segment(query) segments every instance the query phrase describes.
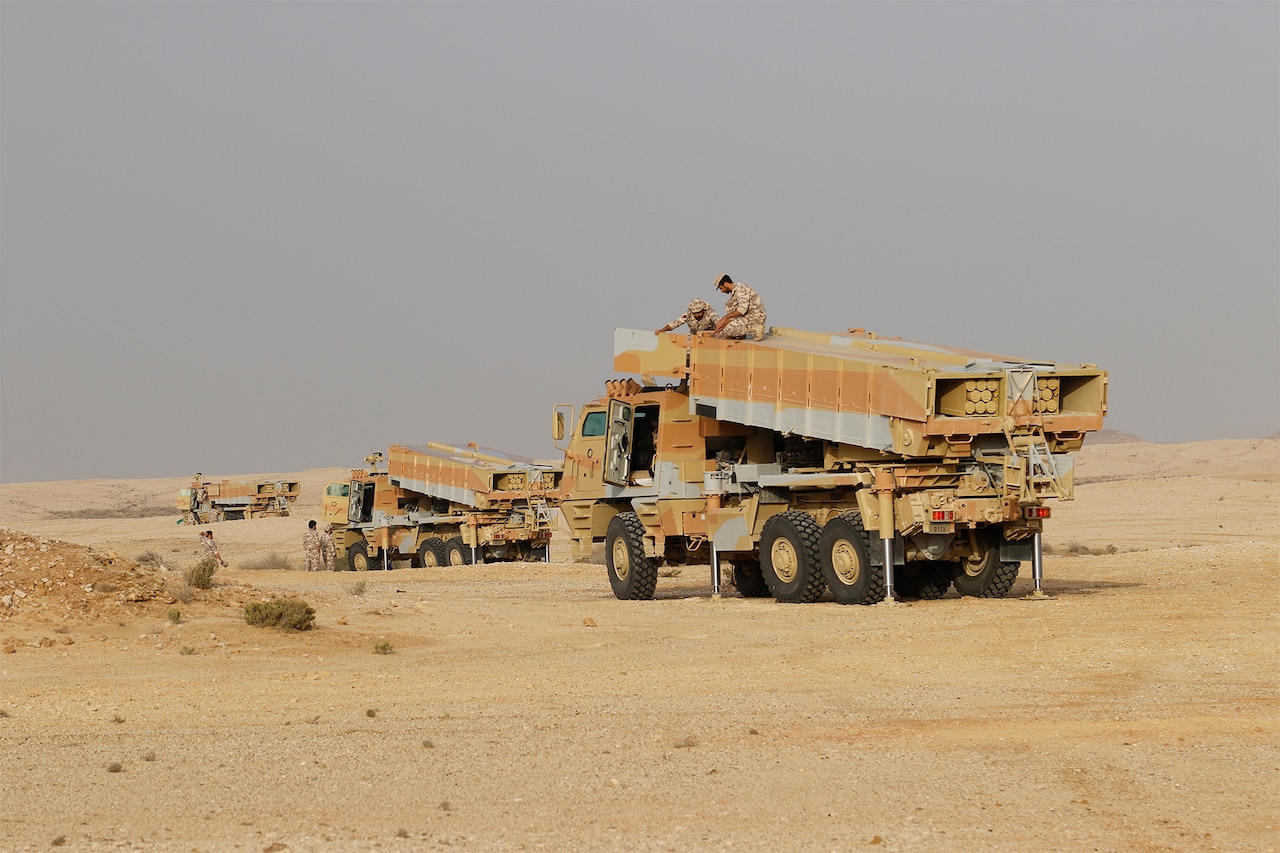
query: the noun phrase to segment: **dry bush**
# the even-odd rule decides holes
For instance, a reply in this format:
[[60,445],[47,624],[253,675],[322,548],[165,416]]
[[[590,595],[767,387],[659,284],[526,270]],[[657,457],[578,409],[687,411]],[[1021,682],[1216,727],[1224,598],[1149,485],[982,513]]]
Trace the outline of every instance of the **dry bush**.
[[205,590],[210,589],[213,584],[213,577],[217,570],[217,561],[212,557],[205,557],[184,572],[184,580],[192,587]]
[[275,599],[264,602],[252,602],[245,605],[245,619],[248,624],[261,627],[279,627],[288,631],[298,631],[307,630],[313,627],[315,612],[305,601],[292,597]]
[[168,621],[174,624],[180,623],[181,613],[178,608],[170,608],[167,613]]
[[293,569],[292,561],[287,556],[271,552],[266,555],[242,564],[240,567],[247,570],[267,570],[288,571]]
[[348,591],[355,596],[363,596],[367,590],[367,581],[361,580],[351,584],[348,588]]
[[149,550],[134,557],[134,562],[142,566],[159,569],[162,565],[162,558],[155,551]]
[[383,641],[376,643],[374,649],[375,653],[384,655],[393,653],[393,648],[391,643],[387,641]]
[[50,513],[52,517],[62,519],[111,519],[142,518],[162,516],[180,516],[181,512],[170,506],[140,505],[130,505],[125,507],[110,509],[98,509],[90,508],[71,510],[56,510]]
[[191,602],[194,592],[194,588],[184,580],[179,584],[174,584],[169,587],[170,594],[178,601],[184,604]]

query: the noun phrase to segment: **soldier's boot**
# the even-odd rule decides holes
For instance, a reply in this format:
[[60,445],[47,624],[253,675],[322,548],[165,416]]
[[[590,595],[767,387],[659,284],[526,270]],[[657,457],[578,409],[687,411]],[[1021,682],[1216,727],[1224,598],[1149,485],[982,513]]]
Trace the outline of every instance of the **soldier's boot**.
[[765,334],[765,328],[763,324],[757,324],[750,327],[750,332],[755,341],[762,341]]

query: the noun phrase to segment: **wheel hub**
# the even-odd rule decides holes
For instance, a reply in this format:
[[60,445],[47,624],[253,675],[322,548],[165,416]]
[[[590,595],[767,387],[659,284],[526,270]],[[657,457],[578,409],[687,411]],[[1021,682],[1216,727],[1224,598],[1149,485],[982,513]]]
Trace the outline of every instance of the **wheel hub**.
[[779,539],[774,544],[771,550],[771,559],[773,570],[778,579],[784,583],[789,583],[795,580],[799,566],[799,559],[794,547],[791,542],[785,539]]
[[613,561],[613,570],[616,577],[620,580],[626,580],[630,572],[629,559],[626,543],[620,538],[614,542],[612,551]]
[[852,586],[858,582],[861,572],[861,562],[853,543],[843,539],[835,543],[831,551],[831,562],[834,572],[845,585]]

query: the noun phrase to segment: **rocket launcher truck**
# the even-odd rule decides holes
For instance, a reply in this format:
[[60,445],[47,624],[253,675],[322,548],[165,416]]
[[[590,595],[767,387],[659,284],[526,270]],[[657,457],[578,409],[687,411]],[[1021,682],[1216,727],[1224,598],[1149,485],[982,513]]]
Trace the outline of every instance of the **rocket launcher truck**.
[[266,517],[289,516],[291,506],[296,500],[300,492],[299,482],[278,480],[240,481],[223,480],[219,482],[207,481],[197,473],[190,487],[178,490],[177,505],[195,524]]
[[409,560],[415,568],[497,561],[546,561],[555,515],[555,496],[560,484],[561,468],[470,444],[463,448],[434,442],[419,446],[391,446],[385,458],[380,452],[366,458],[369,469],[353,470],[350,482],[327,484],[322,505],[322,518],[333,526],[332,536],[339,553],[336,567],[357,571],[391,567],[392,561]]
[[[651,599],[662,563],[711,562],[714,592],[720,592],[721,560],[732,567],[733,582],[743,596],[812,602],[829,590],[841,604],[868,604],[898,596],[936,599],[953,587],[961,594],[1000,598],[1008,593],[1024,561],[1032,563],[1036,595],[1042,595],[1041,532],[1053,501],[1073,498],[1072,456],[1089,432],[1100,429],[1106,409],[1107,375],[1093,365],[1056,364],[879,337],[862,330],[826,335],[772,327],[762,341],[615,329],[615,371],[637,377],[607,381],[607,395],[581,407],[575,420],[572,406],[556,405],[552,433],[565,454],[562,504],[575,558],[586,558],[593,543],[603,542],[612,591],[621,599]],[[566,420],[574,424],[566,445]]]

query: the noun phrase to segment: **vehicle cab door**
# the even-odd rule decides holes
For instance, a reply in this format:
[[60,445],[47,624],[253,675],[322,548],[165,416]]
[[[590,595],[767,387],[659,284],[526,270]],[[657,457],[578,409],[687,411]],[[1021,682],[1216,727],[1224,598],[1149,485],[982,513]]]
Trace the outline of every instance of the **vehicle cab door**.
[[607,483],[620,486],[627,486],[630,469],[634,421],[633,406],[618,399],[610,399],[608,409],[608,421],[603,479]]

